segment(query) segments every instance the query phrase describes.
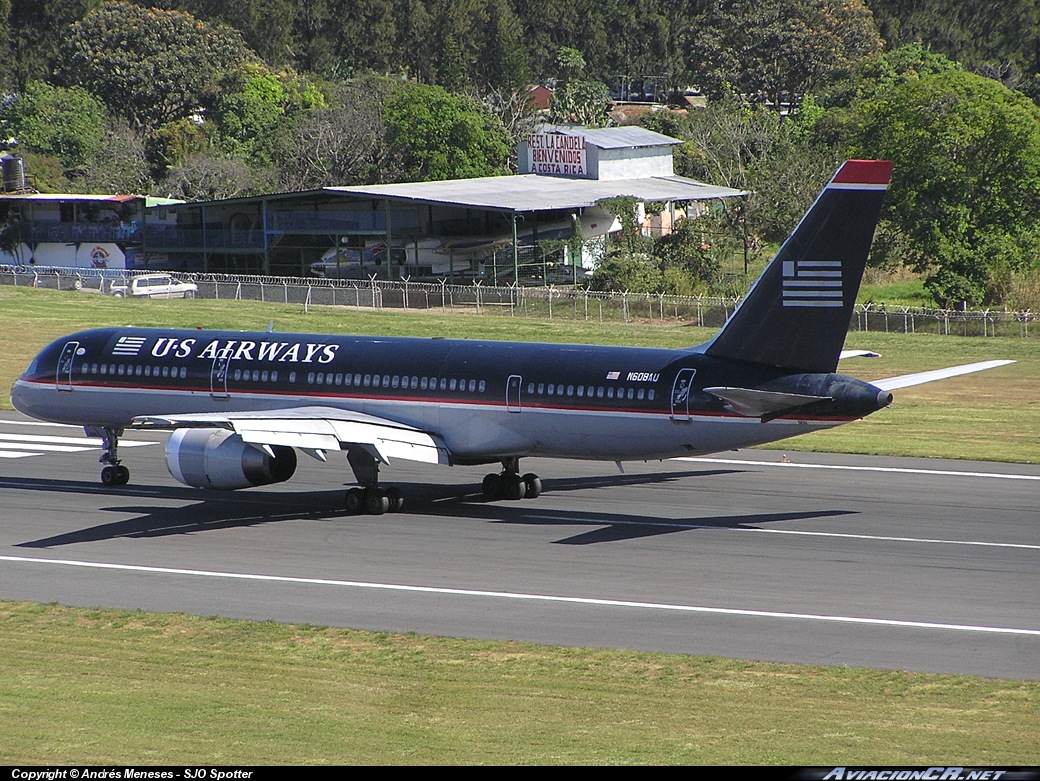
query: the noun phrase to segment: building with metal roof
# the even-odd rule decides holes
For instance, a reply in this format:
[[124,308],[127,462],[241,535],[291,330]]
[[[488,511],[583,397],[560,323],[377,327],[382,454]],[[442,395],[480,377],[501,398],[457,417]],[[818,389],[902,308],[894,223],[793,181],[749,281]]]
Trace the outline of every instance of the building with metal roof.
[[[182,204],[147,210],[145,266],[155,268],[284,274],[395,278],[489,274],[499,279],[522,278],[520,266],[555,241],[555,248],[578,231],[584,239],[595,239],[621,227],[601,206],[604,200],[620,197],[664,204],[669,215],[690,204],[745,195],[742,191],[707,185],[672,173],[672,149],[679,141],[641,128],[590,129],[544,125],[519,145],[520,175],[444,181],[336,187],[300,192]],[[572,276],[579,261],[570,260]]]

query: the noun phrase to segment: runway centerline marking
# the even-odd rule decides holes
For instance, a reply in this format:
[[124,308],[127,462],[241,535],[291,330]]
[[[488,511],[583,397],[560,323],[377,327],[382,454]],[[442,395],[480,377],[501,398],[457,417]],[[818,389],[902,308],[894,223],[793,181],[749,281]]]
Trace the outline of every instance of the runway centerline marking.
[[629,521],[532,514],[523,517],[539,520],[553,520],[567,522],[577,525],[597,525],[601,526],[624,525],[660,527],[674,529],[708,530],[795,535],[885,541],[972,546],[1040,550],[1040,545],[996,542],[961,540],[946,540],[935,538],[917,538],[890,536],[796,530],[770,529],[750,526],[736,527],[661,521]]
[[661,611],[798,620],[905,628],[1033,636],[1040,637],[1040,629],[985,626],[875,618],[730,608],[553,595],[355,581],[199,570],[15,556],[0,556],[0,561],[156,574],[326,586],[349,588],[536,602],[584,605],[598,607],[614,607]]
[[918,475],[973,477],[1017,480],[1040,481],[1040,475],[1024,475],[1000,473],[912,468],[840,465],[745,460],[702,457],[678,457],[672,460],[698,463],[699,462],[717,464],[829,470],[909,474]]

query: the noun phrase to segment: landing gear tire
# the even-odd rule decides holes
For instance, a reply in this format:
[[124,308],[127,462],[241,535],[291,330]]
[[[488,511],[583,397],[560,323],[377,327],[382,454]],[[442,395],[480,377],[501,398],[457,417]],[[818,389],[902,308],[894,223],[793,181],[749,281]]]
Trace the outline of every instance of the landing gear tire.
[[502,497],[508,500],[519,500],[525,497],[526,491],[526,484],[518,475],[511,473],[507,473],[501,477],[502,489]]
[[381,490],[377,488],[373,488],[366,491],[365,502],[365,508],[368,513],[374,515],[381,515],[386,513],[390,508],[390,500],[386,494]]
[[389,503],[388,512],[399,512],[403,509],[404,497],[401,491],[395,487],[391,487],[386,490],[385,494]]
[[526,486],[525,494],[525,498],[534,499],[539,497],[542,492],[542,484],[540,479],[535,473],[527,473],[522,478],[522,483]]
[[102,468],[100,478],[103,485],[113,487],[125,485],[129,482],[130,476],[130,472],[125,466],[119,465],[109,465]]
[[364,496],[363,491],[359,488],[353,488],[346,491],[345,502],[345,506],[348,513],[353,514],[360,514],[364,508]]
[[482,489],[483,497],[488,501],[494,501],[500,498],[502,494],[502,480],[500,474],[490,473],[483,478],[482,485]]

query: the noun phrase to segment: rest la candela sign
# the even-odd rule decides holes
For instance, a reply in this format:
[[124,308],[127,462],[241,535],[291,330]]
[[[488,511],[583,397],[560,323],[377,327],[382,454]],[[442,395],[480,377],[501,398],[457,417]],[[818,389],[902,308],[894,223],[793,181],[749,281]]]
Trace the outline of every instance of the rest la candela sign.
[[587,178],[588,172],[585,135],[567,135],[541,132],[527,136],[528,153],[530,157],[529,173]]

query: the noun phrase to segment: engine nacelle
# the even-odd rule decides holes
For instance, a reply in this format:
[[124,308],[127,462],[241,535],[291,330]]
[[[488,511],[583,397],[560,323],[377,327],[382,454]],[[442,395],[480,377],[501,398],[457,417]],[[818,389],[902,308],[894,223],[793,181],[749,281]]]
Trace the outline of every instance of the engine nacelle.
[[166,445],[166,457],[168,469],[174,478],[188,486],[211,489],[230,490],[287,481],[294,473],[297,465],[297,458],[293,447],[273,446],[275,457],[255,446],[245,443],[238,434],[222,429],[198,428],[180,428],[171,433]]

